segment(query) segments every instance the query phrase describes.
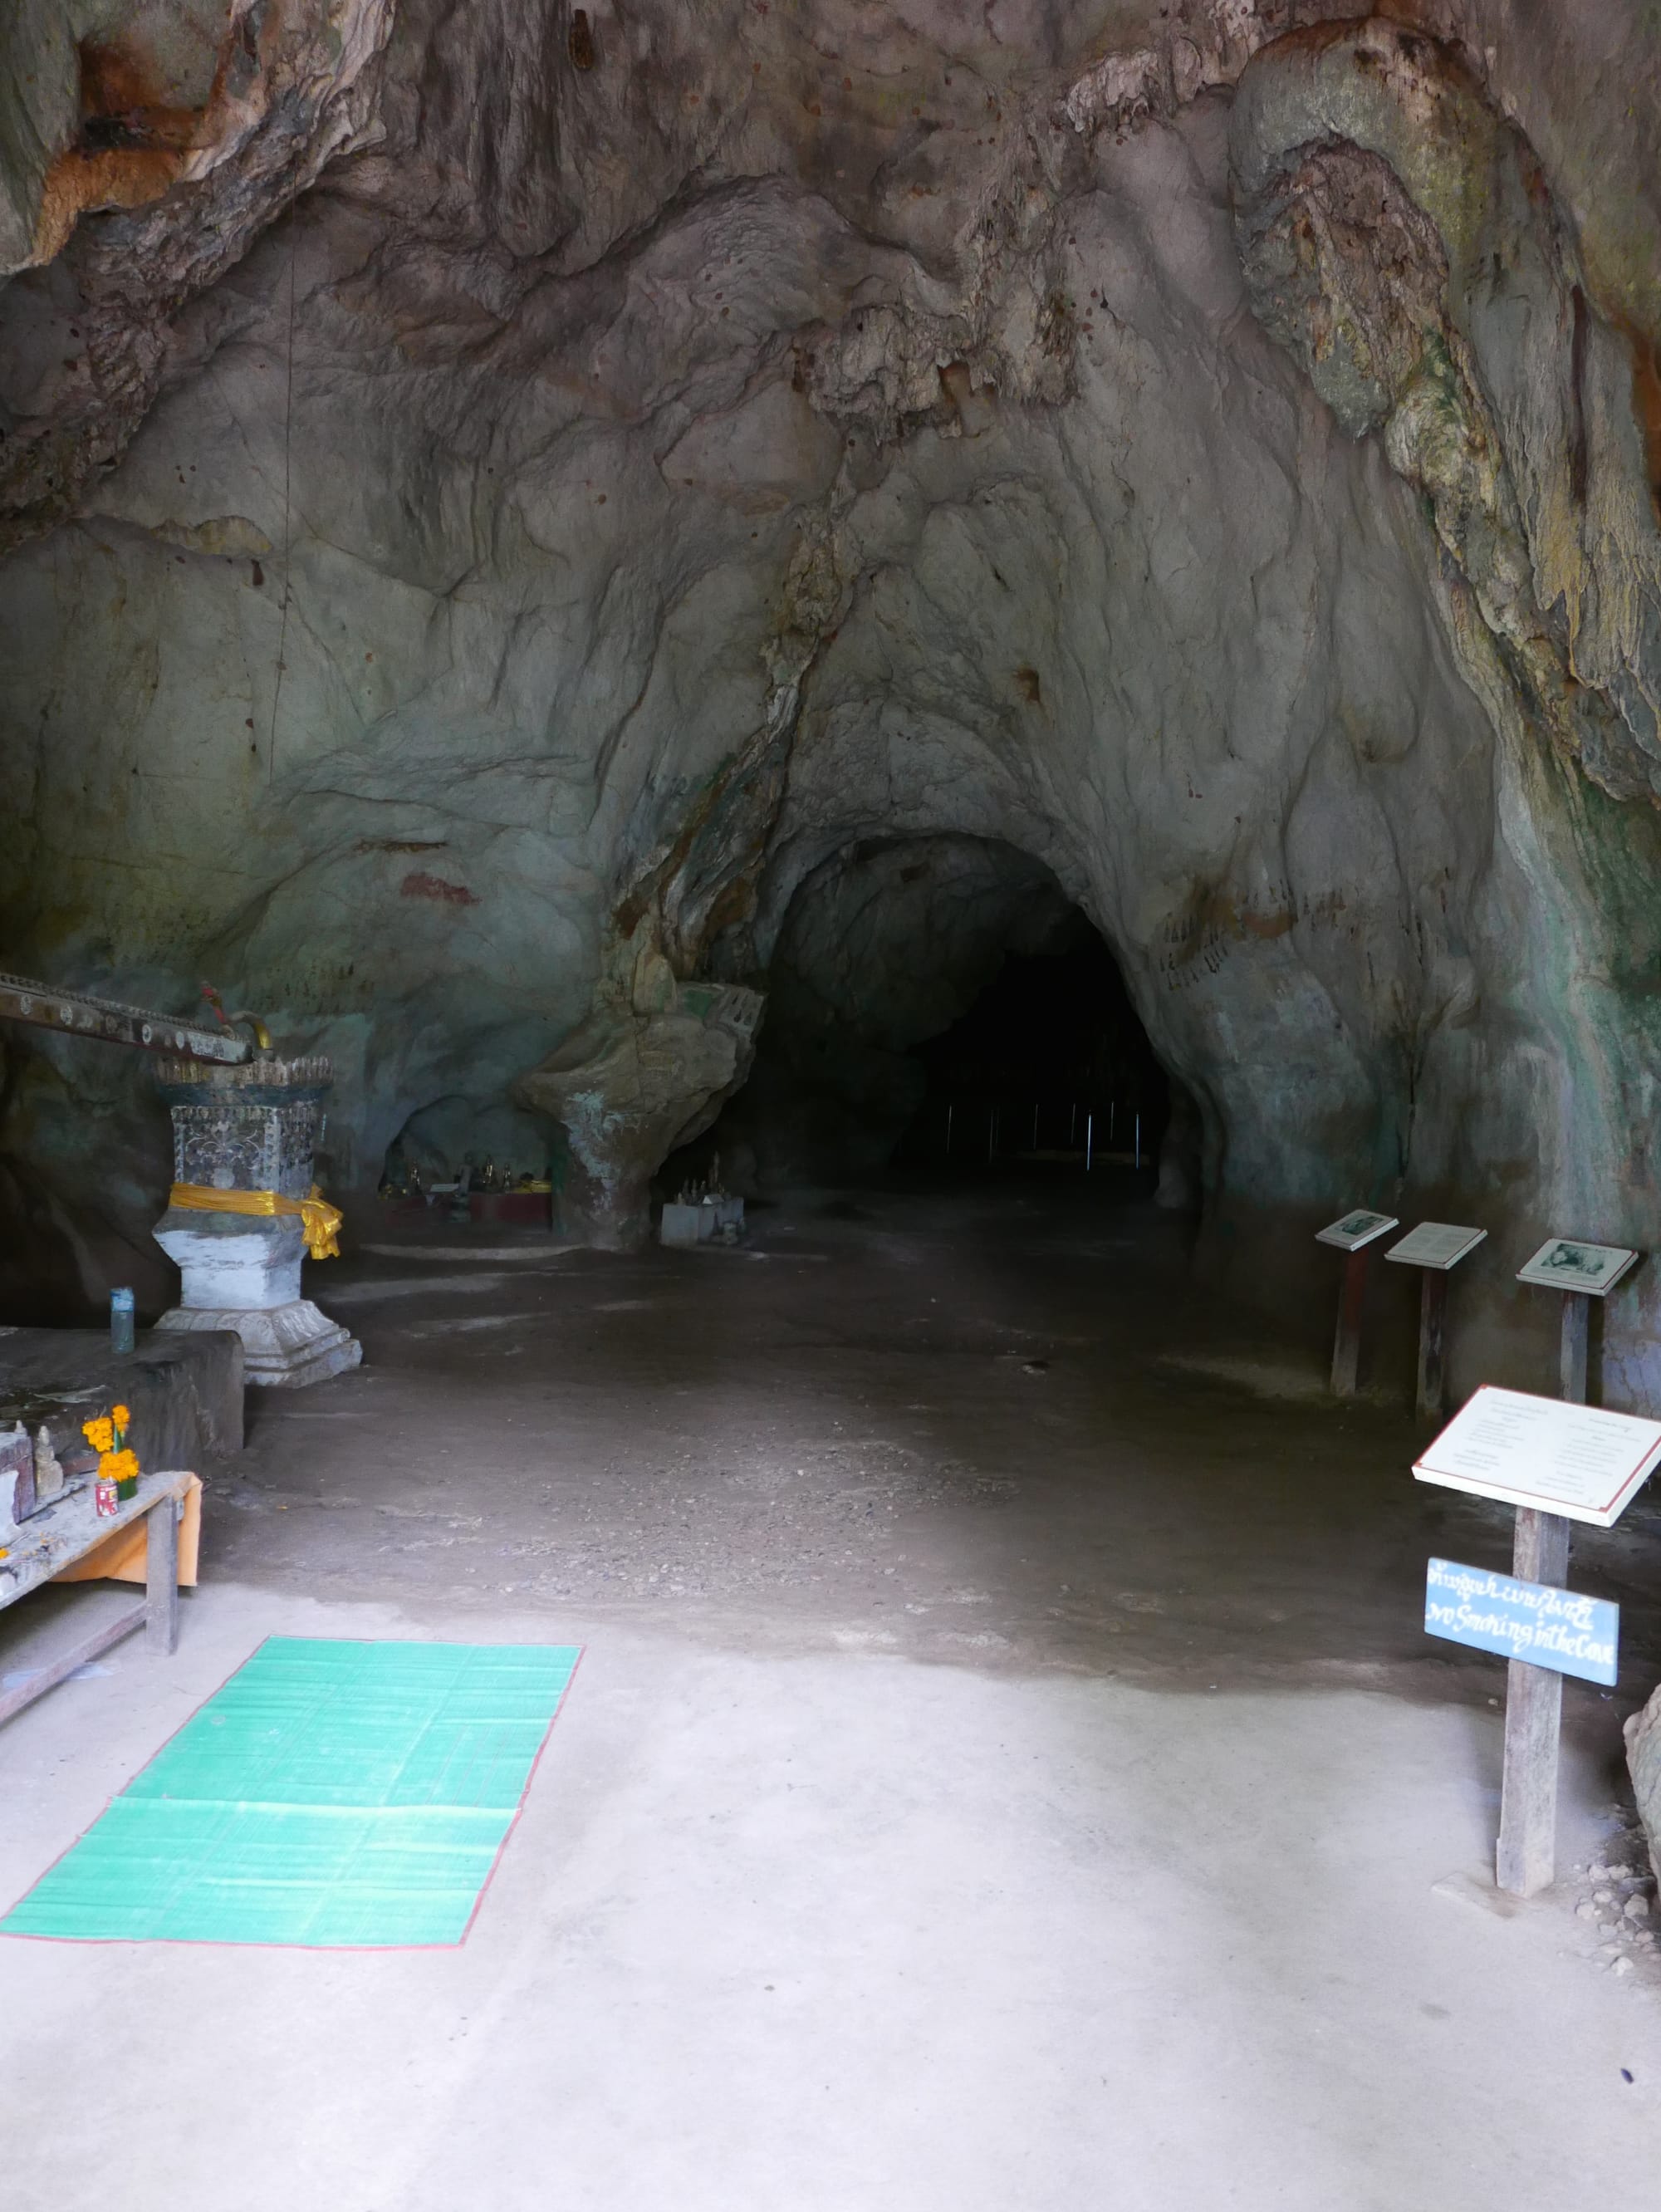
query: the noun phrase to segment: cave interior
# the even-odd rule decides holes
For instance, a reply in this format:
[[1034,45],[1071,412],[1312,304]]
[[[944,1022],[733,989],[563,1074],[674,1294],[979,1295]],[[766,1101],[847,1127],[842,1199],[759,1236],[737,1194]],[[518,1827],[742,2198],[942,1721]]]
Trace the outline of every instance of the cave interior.
[[[1126,2208],[1430,2205],[1525,2212],[1599,2177],[1644,2202],[1661,2110],[1661,1510],[1645,1492],[1560,1555],[1506,1498],[1414,1480],[1434,1437],[1485,1386],[1647,1424],[1661,1409],[1661,30],[1645,0],[16,0],[0,28],[0,1411],[61,1454],[124,1391],[143,1476],[191,1473],[175,1650],[121,1634],[114,1540],[74,1583],[27,1565],[46,1538],[0,1481],[0,1947],[18,1972],[4,2034],[9,2203],[205,2208],[429,2212],[570,2203],[1061,2208],[1114,2176]],[[52,1902],[191,1713],[280,1638],[585,1653],[458,1938],[218,1937],[204,1902],[324,1881],[292,1837],[249,1875],[149,1846],[150,1921],[50,1926]],[[1619,1674],[1594,1683],[1426,1633],[1427,1572],[1452,1559],[1620,1607]],[[1519,1275],[1549,1239],[1634,1255],[1594,1296]],[[1538,1784],[1528,1881],[1507,1881],[1527,1713]],[[1386,1261],[1422,1223],[1470,1237],[1446,1273]],[[1360,1212],[1387,1224],[1362,1260],[1318,1234]],[[56,1512],[64,1529],[106,1479],[96,1443]],[[421,1891],[417,1850],[378,1890]]]

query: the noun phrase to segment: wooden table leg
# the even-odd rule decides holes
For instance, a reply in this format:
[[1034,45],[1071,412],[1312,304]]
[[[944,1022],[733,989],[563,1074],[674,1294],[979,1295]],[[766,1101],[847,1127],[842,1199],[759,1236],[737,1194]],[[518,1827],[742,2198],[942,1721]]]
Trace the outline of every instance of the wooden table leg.
[[177,1648],[179,1628],[178,1571],[179,1500],[172,1496],[162,1498],[149,1513],[146,1522],[146,1621],[148,1646],[154,1655],[172,1655]]
[[[1527,1897],[1550,1885],[1554,1878],[1562,1676],[1555,1670],[1514,1660],[1508,1662],[1501,1814],[1496,1856],[1497,1887]],[[1566,1583],[1571,1523],[1564,1516],[1518,1509],[1512,1570],[1516,1577],[1560,1588]]]
[[1570,1292],[1563,1297],[1560,1346],[1560,1395],[1567,1401],[1581,1404],[1586,1403],[1591,1297],[1586,1292]]
[[1440,1418],[1444,1410],[1444,1330],[1447,1277],[1440,1269],[1426,1268],[1422,1271],[1421,1314],[1415,1407],[1419,1416]]
[[81,1666],[88,1663],[146,1623],[147,1608],[139,1603],[89,1633],[87,1637],[38,1670],[31,1670],[27,1679],[0,1695],[0,1723],[22,1710],[71,1674]]
[[1364,1249],[1346,1255],[1335,1336],[1331,1382],[1331,1393],[1341,1397],[1352,1397],[1357,1389],[1361,1327],[1366,1288],[1368,1254]]

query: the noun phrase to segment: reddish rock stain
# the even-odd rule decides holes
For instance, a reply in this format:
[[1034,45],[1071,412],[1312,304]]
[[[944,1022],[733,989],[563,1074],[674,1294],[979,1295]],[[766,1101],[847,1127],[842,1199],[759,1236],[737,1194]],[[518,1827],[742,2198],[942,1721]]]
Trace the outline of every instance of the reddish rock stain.
[[480,903],[477,896],[464,884],[454,884],[422,871],[413,871],[403,878],[400,887],[400,896],[408,898],[421,898],[458,906],[470,906]]

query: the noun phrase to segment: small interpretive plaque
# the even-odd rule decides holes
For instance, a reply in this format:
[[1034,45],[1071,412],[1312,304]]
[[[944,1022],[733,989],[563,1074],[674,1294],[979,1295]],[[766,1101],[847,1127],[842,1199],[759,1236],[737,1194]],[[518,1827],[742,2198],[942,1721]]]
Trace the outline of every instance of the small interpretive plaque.
[[1519,1281],[1567,1292],[1601,1297],[1606,1293],[1635,1263],[1639,1254],[1625,1248],[1604,1247],[1574,1239],[1552,1238],[1517,1272]]
[[1316,1241],[1348,1252],[1360,1249],[1398,1224],[1398,1218],[1357,1208],[1316,1233]]
[[1434,1558],[1428,1563],[1424,1626],[1428,1633],[1474,1648],[1612,1687],[1616,1683],[1619,1606],[1553,1587]]
[[1484,1384],[1428,1447],[1412,1470],[1418,1480],[1603,1528],[1612,1526],[1661,1458],[1661,1422]]
[[1424,1221],[1385,1255],[1386,1261],[1446,1272],[1484,1239],[1488,1233],[1484,1229]]

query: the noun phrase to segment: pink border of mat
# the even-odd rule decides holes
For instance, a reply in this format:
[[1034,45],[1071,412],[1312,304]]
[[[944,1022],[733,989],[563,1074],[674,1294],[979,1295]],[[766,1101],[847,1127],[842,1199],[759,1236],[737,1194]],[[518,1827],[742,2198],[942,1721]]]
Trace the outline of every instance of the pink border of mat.
[[[459,1949],[468,1940],[522,1814],[554,1729],[561,1717],[586,1651],[585,1644],[578,1644],[572,1669],[531,1763],[518,1801],[460,1936],[452,1943],[357,1945],[224,1942],[214,1938],[53,1936],[0,1928],[0,1939],[87,1948],[158,1944],[221,1948],[228,1950],[281,1949],[367,1956]],[[90,1832],[119,1796],[158,1759],[173,1740],[279,1631],[266,1634],[129,1777],[129,1782],[106,1799],[102,1808],[6,1909],[7,1915],[21,1905]],[[293,1640],[343,1642],[366,1644],[394,1642],[437,1644],[451,1638],[318,1638]]]

